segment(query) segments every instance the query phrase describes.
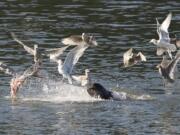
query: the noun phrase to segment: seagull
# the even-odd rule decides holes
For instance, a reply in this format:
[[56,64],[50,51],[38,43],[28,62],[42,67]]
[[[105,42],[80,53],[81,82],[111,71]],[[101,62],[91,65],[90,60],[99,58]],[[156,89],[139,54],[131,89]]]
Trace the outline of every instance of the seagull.
[[178,62],[180,59],[180,49],[176,54],[175,58],[172,60],[168,60],[165,55],[164,57],[163,55],[163,59],[161,63],[156,66],[158,69],[160,74],[163,78],[164,82],[167,82],[165,81],[172,83],[175,81],[175,74],[174,76],[175,72],[176,66]]
[[65,45],[84,45],[97,46],[98,44],[95,39],[94,36],[89,36],[85,33],[82,33],[82,35],[71,35],[70,37],[64,38],[63,38],[61,42]]
[[[63,76],[63,81],[65,77],[66,78],[67,78],[69,83],[72,84],[72,78],[71,73],[72,75],[73,68],[78,61],[80,57],[84,54],[84,51],[90,46],[88,45],[79,45],[77,46],[70,51],[67,55],[64,61],[64,63],[61,59],[57,58],[58,55],[59,57],[58,53],[55,57],[55,53],[54,55],[52,54],[54,53],[50,54],[54,56],[51,57],[58,65],[58,69],[59,73]],[[61,54],[63,52],[59,53]]]
[[176,47],[175,45],[170,43],[170,39],[168,31],[169,26],[171,21],[172,15],[172,13],[169,13],[166,18],[161,25],[156,17],[157,27],[157,31],[159,38],[159,40],[153,39],[149,42],[155,44],[157,47],[157,55],[161,55],[165,52],[167,52],[170,58],[172,59],[172,55],[171,52],[175,52],[177,48]]
[[40,65],[38,61],[36,61],[32,66],[26,69],[23,73],[19,73],[15,72],[12,68],[8,67],[7,65],[2,62],[0,62],[0,71],[4,72],[4,73],[9,75],[13,77],[12,78],[10,82],[10,86],[11,92],[10,92],[12,100],[13,99],[15,99],[18,91],[23,84],[26,80],[28,78],[32,76],[37,76],[37,72],[39,71]]
[[88,83],[89,78],[89,74],[90,70],[89,69],[85,69],[85,75],[80,75],[78,76],[74,75],[72,76],[73,80],[74,80],[80,83],[82,87],[83,86],[86,86]]
[[36,63],[38,60],[41,64],[42,60],[42,53],[41,55],[39,48],[38,50],[38,45],[36,44],[34,45],[34,49],[29,47],[23,43],[23,42],[19,40],[13,32],[10,33],[13,39],[18,43],[23,46],[24,49],[30,54],[34,56],[34,62]]
[[140,52],[139,52],[136,54],[133,53],[133,48],[130,48],[129,50],[124,53],[123,57],[124,67],[127,67],[132,66],[137,63],[141,61],[146,61],[146,57]]

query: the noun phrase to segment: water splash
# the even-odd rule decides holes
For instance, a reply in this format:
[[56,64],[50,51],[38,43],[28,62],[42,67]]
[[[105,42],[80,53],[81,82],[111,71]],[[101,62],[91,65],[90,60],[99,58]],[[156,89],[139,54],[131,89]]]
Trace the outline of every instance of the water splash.
[[22,88],[22,90],[18,95],[18,97],[24,100],[36,100],[54,102],[63,102],[67,101],[74,102],[74,101],[79,102],[91,102],[96,101],[101,99],[97,99],[90,97],[87,91],[86,87],[76,86],[77,85],[72,85],[59,81],[49,80],[49,79],[47,80],[39,80],[41,81],[35,80],[28,80],[27,84],[26,86]]

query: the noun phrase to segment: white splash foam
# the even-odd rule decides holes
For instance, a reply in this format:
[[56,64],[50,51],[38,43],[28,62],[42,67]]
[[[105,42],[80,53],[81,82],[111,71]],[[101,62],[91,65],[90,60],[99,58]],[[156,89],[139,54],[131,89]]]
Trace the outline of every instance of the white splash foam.
[[101,99],[96,99],[88,95],[86,87],[77,86],[68,84],[61,82],[49,80],[48,81],[46,80],[47,81],[37,82],[36,81],[34,82],[32,81],[28,82],[27,86],[21,89],[23,90],[17,96],[23,100],[38,100],[42,101],[59,102],[63,102],[67,101],[74,102],[89,102],[98,101]]

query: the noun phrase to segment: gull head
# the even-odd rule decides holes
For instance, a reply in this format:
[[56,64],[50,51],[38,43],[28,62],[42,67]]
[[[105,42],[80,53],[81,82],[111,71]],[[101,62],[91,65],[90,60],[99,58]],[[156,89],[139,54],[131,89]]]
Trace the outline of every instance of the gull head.
[[148,42],[150,43],[154,43],[153,44],[157,45],[157,40],[156,39],[152,39]]
[[95,36],[89,36],[85,33],[82,33],[82,40],[88,44],[88,45],[93,46],[97,46],[98,44],[94,37]]
[[36,44],[34,44],[34,48],[36,48],[37,50],[38,46],[37,44]]
[[90,36],[89,40],[89,44],[93,46],[98,46],[98,44],[94,36]]
[[38,45],[36,44],[34,44],[34,49],[35,51],[38,47]]
[[85,73],[89,73],[91,71],[89,69],[85,69]]

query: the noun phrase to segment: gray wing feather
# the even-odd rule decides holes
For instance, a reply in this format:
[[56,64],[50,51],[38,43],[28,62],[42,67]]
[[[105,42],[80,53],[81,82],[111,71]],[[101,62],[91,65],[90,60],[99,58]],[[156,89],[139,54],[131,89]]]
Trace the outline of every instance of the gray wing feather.
[[170,63],[169,67],[170,69],[170,73],[169,74],[170,78],[174,80],[175,76],[174,78],[174,74],[176,66],[180,59],[180,51],[178,51],[176,55],[174,60]]
[[11,31],[11,35],[14,40],[18,43],[23,46],[26,51],[32,55],[34,55],[35,51],[31,48],[26,45],[16,37],[16,35],[12,32]]
[[49,56],[51,60],[55,60],[56,61],[61,54],[62,56],[63,52],[70,46],[66,46],[64,47],[53,49],[46,50],[46,55]]
[[73,66],[78,62],[79,58],[83,55],[84,51],[88,48],[88,46],[80,45],[74,48],[68,53],[63,65],[63,70],[67,72],[69,74],[71,74],[73,69]]
[[160,29],[160,24],[157,18],[156,17],[157,27],[157,32],[159,36],[160,32],[160,30],[159,27]]
[[131,59],[133,56],[133,51],[132,53],[133,49],[134,48],[131,48],[123,54],[123,59],[124,65],[128,65],[129,59]]
[[169,13],[168,15],[161,25],[159,29],[160,33],[159,32],[159,37],[161,41],[164,41],[169,43],[170,41],[168,30],[169,26],[171,22],[172,17],[172,13]]
[[64,38],[60,41],[65,45],[81,45],[83,40],[82,41],[82,36],[80,35],[72,35],[72,36],[65,38]]

